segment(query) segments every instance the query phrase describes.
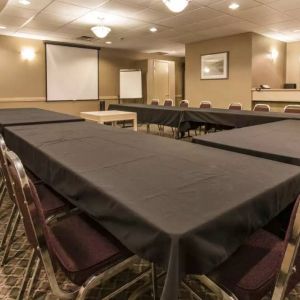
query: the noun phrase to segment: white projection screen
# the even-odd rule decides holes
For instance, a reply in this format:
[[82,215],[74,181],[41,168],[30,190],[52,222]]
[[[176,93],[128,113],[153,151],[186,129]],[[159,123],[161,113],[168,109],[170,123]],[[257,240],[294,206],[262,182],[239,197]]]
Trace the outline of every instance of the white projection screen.
[[98,49],[88,48],[82,48],[78,46],[59,45],[46,43],[46,57],[47,79],[47,101],[83,100],[98,100],[99,97],[98,92],[99,79],[98,62],[99,57],[98,53]]

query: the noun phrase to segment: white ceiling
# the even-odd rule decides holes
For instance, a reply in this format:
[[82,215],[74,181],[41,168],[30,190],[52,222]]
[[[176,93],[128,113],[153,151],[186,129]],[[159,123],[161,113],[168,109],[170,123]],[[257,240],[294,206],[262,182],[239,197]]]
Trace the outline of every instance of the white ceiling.
[[[184,12],[177,14],[170,12],[160,0],[31,0],[31,4],[27,6],[20,4],[18,0],[10,0],[0,14],[0,26],[6,26],[6,29],[0,29],[0,34],[63,41],[78,42],[77,38],[83,35],[93,36],[90,27],[98,23],[97,19],[104,17],[103,24],[112,28],[112,33],[104,40],[96,38],[91,44],[107,47],[105,41],[111,40],[112,44],[108,47],[125,49],[133,49],[148,52],[167,52],[172,55],[184,56],[184,44],[197,41],[246,32],[253,31],[279,40],[292,41],[300,40],[300,0],[192,0],[188,7]],[[229,9],[228,5],[233,2],[240,3],[240,8],[234,11]],[[149,32],[149,28],[153,26],[157,27],[159,32],[153,33]]]

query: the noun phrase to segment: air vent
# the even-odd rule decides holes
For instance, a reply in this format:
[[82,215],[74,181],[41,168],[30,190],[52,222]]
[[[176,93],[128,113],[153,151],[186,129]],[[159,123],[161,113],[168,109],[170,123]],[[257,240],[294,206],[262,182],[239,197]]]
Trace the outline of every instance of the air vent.
[[86,35],[82,36],[81,36],[77,38],[77,40],[86,41],[94,41],[95,39],[96,38],[89,36],[84,36]]

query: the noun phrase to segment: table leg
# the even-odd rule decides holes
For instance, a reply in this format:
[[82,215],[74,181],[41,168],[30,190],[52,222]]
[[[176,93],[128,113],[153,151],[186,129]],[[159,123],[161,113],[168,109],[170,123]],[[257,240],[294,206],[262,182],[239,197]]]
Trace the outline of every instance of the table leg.
[[134,131],[136,131],[137,133],[138,129],[137,122],[137,118],[134,118],[133,121]]

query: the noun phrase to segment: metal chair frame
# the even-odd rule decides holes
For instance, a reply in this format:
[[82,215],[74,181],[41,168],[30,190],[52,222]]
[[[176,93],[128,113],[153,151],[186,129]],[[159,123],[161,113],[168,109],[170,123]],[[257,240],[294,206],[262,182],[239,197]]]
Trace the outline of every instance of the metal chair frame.
[[13,192],[12,182],[9,174],[7,162],[6,158],[6,154],[8,150],[1,134],[0,136],[0,158],[1,172],[3,177],[2,181],[4,186],[1,191],[1,204],[3,200],[2,197],[4,198],[7,192],[12,202],[13,206],[10,214],[9,219],[3,234],[0,245],[0,249],[4,249],[3,255],[1,261],[1,266],[4,266],[6,264],[9,254],[11,246],[15,237],[16,232],[20,221],[20,215],[15,200],[14,201],[15,196]]
[[[33,265],[35,265],[29,288],[28,297],[30,300],[30,294],[41,264],[44,268],[53,294],[61,299],[74,299],[81,300],[85,298],[90,289],[100,284],[105,280],[109,279],[118,274],[126,269],[139,259],[134,255],[126,259],[107,270],[91,277],[80,287],[71,292],[67,292],[61,289],[57,281],[52,261],[48,249],[42,226],[34,221],[30,213],[29,205],[32,201],[30,189],[29,181],[24,168],[20,160],[16,154],[9,150],[6,154],[7,162],[11,164],[15,170],[18,178],[18,182],[13,182],[14,192],[16,184],[19,184],[22,192],[20,196],[21,198],[16,203],[20,202],[25,204],[26,214],[29,218],[30,225],[33,230],[35,240],[37,247],[33,249],[29,263],[27,267],[17,299],[19,300],[24,299],[23,295],[27,286]],[[147,276],[155,275],[150,266],[150,268],[140,274],[134,279],[102,299],[107,300],[123,291],[142,279]],[[153,281],[155,284],[155,279],[153,276]],[[156,290],[153,295],[157,295]],[[156,287],[154,283],[152,287]]]
[[270,112],[271,110],[271,109],[270,105],[266,104],[264,104],[258,103],[257,105],[256,103],[253,109],[253,111],[258,111],[256,109],[259,107],[263,107],[267,109],[266,112]]
[[[297,256],[299,250],[300,240],[300,205],[297,209],[296,216],[293,225],[292,232],[290,236],[284,254],[280,269],[278,272],[277,281],[276,279],[275,287],[273,291],[271,300],[283,300],[285,297],[286,290],[288,286],[289,280],[292,274],[297,271],[295,265],[295,260]],[[204,275],[199,276],[195,275],[191,276],[217,295],[218,299],[227,300],[239,300],[234,294],[222,287],[218,285],[208,277]],[[195,294],[197,299],[200,300],[200,297],[189,284],[185,281],[183,284],[191,293]]]
[[286,105],[284,108],[284,112],[285,112],[289,109],[293,109],[294,108],[298,110],[299,109],[300,111],[300,105],[299,104],[295,104],[293,105]]

